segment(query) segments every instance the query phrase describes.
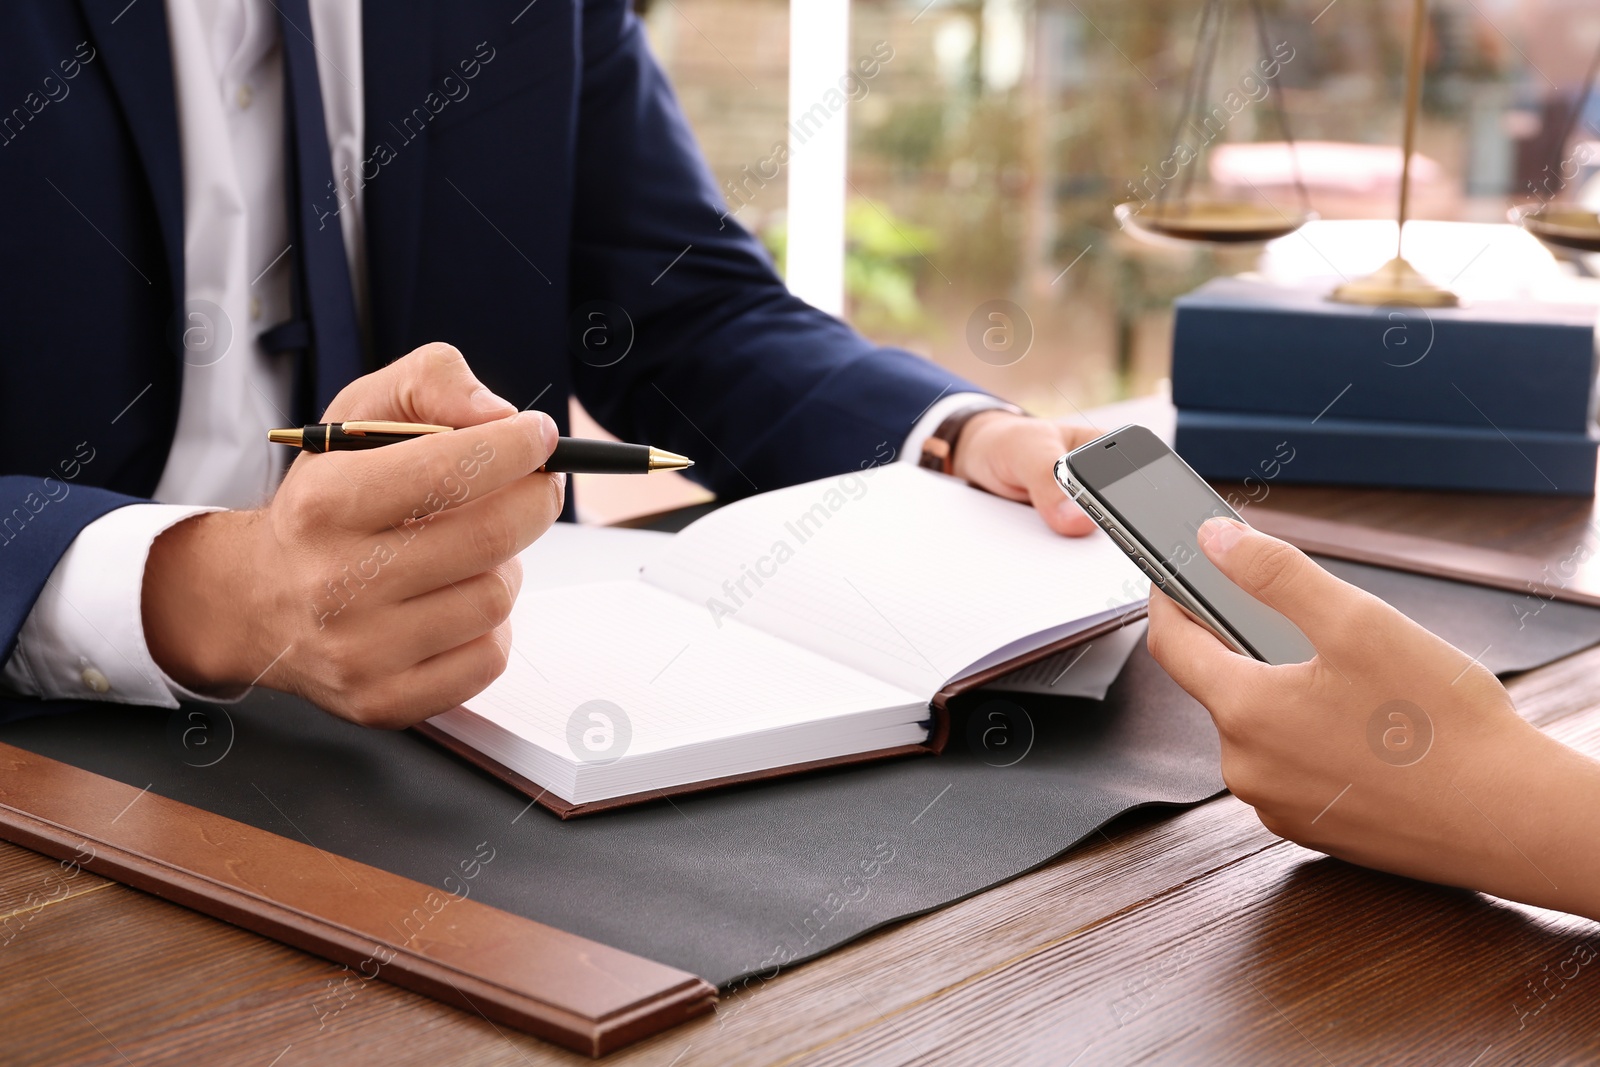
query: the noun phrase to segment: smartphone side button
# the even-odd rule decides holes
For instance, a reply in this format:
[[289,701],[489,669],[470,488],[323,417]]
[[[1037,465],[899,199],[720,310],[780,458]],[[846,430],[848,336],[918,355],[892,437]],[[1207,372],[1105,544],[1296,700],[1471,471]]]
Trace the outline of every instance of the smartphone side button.
[[1137,557],[1137,552],[1133,545],[1119,532],[1115,528],[1107,531],[1112,538],[1125,553],[1132,557]]
[[1146,560],[1139,558],[1136,561],[1141,569],[1151,581],[1152,585],[1158,588],[1164,587],[1164,580],[1158,572],[1148,564]]

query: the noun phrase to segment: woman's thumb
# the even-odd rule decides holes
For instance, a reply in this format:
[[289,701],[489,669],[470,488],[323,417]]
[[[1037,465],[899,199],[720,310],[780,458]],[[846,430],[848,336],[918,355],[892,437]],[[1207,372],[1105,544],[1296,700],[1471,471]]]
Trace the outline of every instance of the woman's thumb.
[[1200,526],[1198,544],[1207,557],[1229,580],[1294,623],[1318,648],[1333,631],[1332,627],[1342,618],[1347,618],[1362,594],[1329,573],[1296,548],[1233,519],[1213,517]]

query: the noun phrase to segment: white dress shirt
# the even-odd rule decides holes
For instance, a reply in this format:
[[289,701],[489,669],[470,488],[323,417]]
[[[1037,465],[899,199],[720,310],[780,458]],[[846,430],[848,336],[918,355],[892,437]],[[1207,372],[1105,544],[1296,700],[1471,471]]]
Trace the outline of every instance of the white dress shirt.
[[[0,677],[6,689],[26,695],[177,707],[179,699],[200,699],[163,673],[147,650],[141,616],[143,574],[150,546],[168,526],[203,511],[263,505],[271,497],[290,457],[289,450],[265,447],[265,430],[290,423],[292,360],[264,352],[258,336],[290,315],[282,52],[277,11],[271,0],[166,0],[176,94],[184,194],[185,362],[176,434],[152,503],[118,508],[85,527],[60,560],[20,632],[18,645]],[[343,0],[309,0],[319,77],[334,173],[359,173],[363,127],[361,5]],[[339,216],[358,303],[365,290],[364,231],[360,190]],[[961,393],[938,400],[916,423],[901,455],[914,460],[923,441],[949,412],[980,397]]]

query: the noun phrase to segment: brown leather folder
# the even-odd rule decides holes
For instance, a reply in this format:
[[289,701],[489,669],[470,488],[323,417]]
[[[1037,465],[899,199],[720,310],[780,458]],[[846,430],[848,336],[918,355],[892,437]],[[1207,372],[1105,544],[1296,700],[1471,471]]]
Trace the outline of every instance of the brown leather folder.
[[[1527,594],[1532,611],[1542,599],[1600,606],[1600,496],[1573,497],[1292,484],[1270,478],[1246,483],[1213,483],[1225,498],[1249,502],[1240,511],[1249,524],[1310,553]],[[1165,396],[1147,396],[1089,412],[1107,430],[1129,422],[1143,423],[1171,443],[1176,410]]]
[[599,1056],[714,1009],[716,988],[696,976],[432,887],[8,745],[0,744],[0,837],[347,966],[362,979],[380,978],[588,1055]]
[[[1594,502],[1583,499],[1580,511],[1544,516],[1551,503],[1541,500],[1500,499],[1464,494],[1409,494],[1384,490],[1404,512],[1405,521],[1355,518],[1341,520],[1307,512],[1322,496],[1307,488],[1294,487],[1295,493],[1280,491],[1269,505],[1249,506],[1242,512],[1248,523],[1309,553],[1523,593],[1534,603],[1553,599],[1600,607],[1600,525],[1590,511]],[[1459,538],[1476,536],[1487,542],[1492,537],[1505,547],[1469,543]],[[1507,535],[1502,527],[1520,519],[1520,528]]]
[[871,762],[902,756],[936,754],[944,749],[949,733],[949,701],[1000,677],[1065,650],[1085,644],[1146,616],[1143,603],[1094,627],[952,683],[937,693],[930,704],[931,722],[928,740],[920,744],[908,745],[773,768],[692,783],[668,789],[642,792],[579,804],[570,803],[484,753],[424,722],[412,728],[418,733],[517,790],[563,819],[610,810],[654,800],[818,770]]

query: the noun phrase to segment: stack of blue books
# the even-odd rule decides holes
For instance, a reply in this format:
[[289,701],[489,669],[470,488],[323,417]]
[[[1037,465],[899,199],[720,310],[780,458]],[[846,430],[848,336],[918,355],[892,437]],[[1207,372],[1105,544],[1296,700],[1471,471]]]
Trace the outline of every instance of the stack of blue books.
[[1178,410],[1175,449],[1202,475],[1213,480],[1246,480],[1583,495],[1595,493],[1598,438],[1595,430],[1596,307],[1531,301],[1479,302],[1458,308],[1425,309],[1403,304],[1367,308],[1328,301],[1330,283],[1292,287],[1246,277],[1217,278],[1176,301],[1171,395]]

